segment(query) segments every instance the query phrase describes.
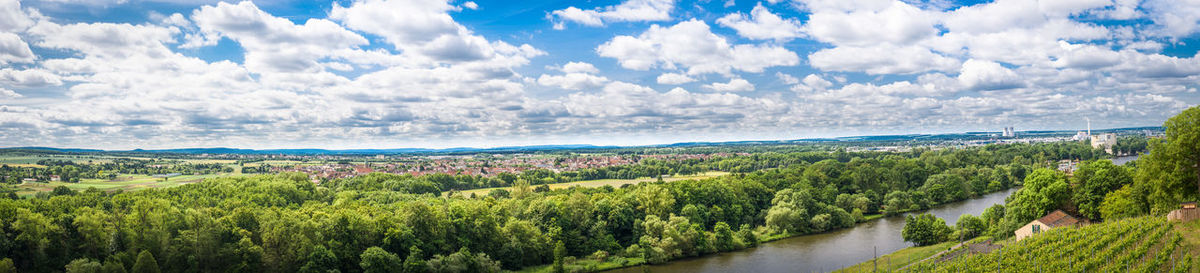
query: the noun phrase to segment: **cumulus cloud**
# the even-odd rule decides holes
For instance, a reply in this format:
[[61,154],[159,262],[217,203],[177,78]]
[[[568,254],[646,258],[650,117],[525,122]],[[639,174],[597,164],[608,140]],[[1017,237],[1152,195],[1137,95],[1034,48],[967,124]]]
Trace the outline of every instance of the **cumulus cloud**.
[[565,29],[565,22],[569,21],[588,26],[602,26],[607,22],[659,21],[665,21],[671,19],[670,12],[675,6],[675,0],[627,0],[617,5],[609,6],[586,10],[572,6],[561,10],[556,10],[550,13],[550,19],[555,20],[554,29]]
[[582,89],[598,87],[608,81],[607,77],[598,76],[586,73],[569,73],[562,75],[541,75],[537,80],[538,84],[546,86],[552,86],[569,90],[580,90]]
[[310,19],[302,25],[297,25],[286,19],[273,16],[260,9],[252,2],[244,1],[235,5],[222,2],[214,6],[203,7],[193,12],[192,19],[202,32],[211,37],[227,37],[239,43],[246,51],[246,66],[255,72],[286,72],[315,71],[320,69],[319,59],[333,55],[333,51],[367,44],[367,40],[361,36],[343,28],[332,21],[321,19]]
[[1015,72],[1006,68],[995,62],[971,59],[963,63],[958,79],[965,87],[977,90],[991,90],[1008,89],[1022,87],[1023,83]]
[[3,88],[0,88],[0,98],[15,98],[24,97],[20,94],[15,92],[15,91]]
[[693,75],[712,73],[728,74],[733,70],[749,72],[761,72],[765,68],[775,66],[789,66],[798,64],[798,55],[780,46],[740,44],[732,46],[726,39],[711,32],[710,28],[705,22],[698,20],[688,20],[669,27],[654,25],[638,36],[618,36],[597,47],[596,51],[600,56],[614,58],[625,68],[637,70],[647,70],[651,68],[678,69],[686,69],[687,73]]
[[[655,142],[690,141],[718,134],[730,138],[791,138],[822,130],[837,134],[978,130],[1002,123],[1031,128],[1071,128],[1072,123],[1049,117],[1089,112],[1113,127],[1149,125],[1198,102],[1200,58],[1178,50],[1180,41],[1195,34],[1187,2],[1001,0],[955,7],[940,2],[795,0],[789,8],[770,0],[747,13],[716,12],[666,1],[630,1],[592,9],[570,8],[548,13],[553,23],[590,25],[682,19],[659,25],[630,24],[632,34],[617,33],[582,42],[598,44],[593,53],[537,59],[547,54],[571,51],[541,40],[571,32],[533,34],[474,29],[454,18],[477,7],[461,1],[367,0],[334,3],[327,12],[310,18],[275,15],[250,2],[213,4],[161,14],[153,11],[145,22],[113,23],[41,15],[35,2],[0,1],[0,125],[0,144],[11,146],[45,145],[114,148],[199,146],[280,147],[331,147],[477,146],[481,143],[554,142],[626,141],[610,136],[654,136]],[[210,47],[232,41],[243,59],[209,55]],[[802,24],[785,10],[793,7],[806,14]],[[509,39],[547,45],[547,50],[503,40]],[[614,63],[623,71],[601,71]]]
[[741,13],[735,13],[727,15],[717,20],[717,23],[723,26],[735,29],[741,36],[752,39],[767,40],[774,40],[779,42],[783,42],[804,36],[803,35],[800,21],[795,19],[785,19],[777,15],[772,13],[759,2],[748,16]]
[[756,87],[748,81],[744,79],[740,78],[735,78],[726,83],[716,82],[709,84],[704,85],[705,88],[715,91],[722,92],[740,92],[753,91]]
[[676,73],[664,73],[656,78],[656,82],[660,84],[673,85],[677,85],[696,81],[696,79],[690,77],[684,74]]

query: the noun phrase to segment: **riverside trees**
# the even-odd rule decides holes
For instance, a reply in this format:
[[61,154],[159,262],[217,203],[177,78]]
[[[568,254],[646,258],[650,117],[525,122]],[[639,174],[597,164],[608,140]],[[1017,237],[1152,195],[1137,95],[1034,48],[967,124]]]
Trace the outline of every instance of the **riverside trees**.
[[[809,233],[851,226],[859,215],[920,209],[1021,184],[1028,169],[1045,164],[1030,158],[1057,159],[1054,152],[1065,144],[1007,145],[901,153],[768,153],[715,160],[704,165],[757,170],[718,178],[595,188],[582,188],[492,196],[471,199],[438,197],[427,182],[403,176],[368,176],[314,185],[305,174],[294,173],[213,179],[183,186],[113,194],[100,191],[69,192],[22,200],[0,199],[0,261],[7,257],[20,272],[60,271],[77,259],[76,267],[91,267],[93,261],[105,268],[148,269],[151,262],[163,272],[215,272],[238,271],[289,272],[358,272],[400,268],[404,272],[515,269],[554,262],[556,243],[561,241],[564,264],[601,251],[609,261],[642,258],[657,262],[756,245],[761,235]],[[925,191],[935,185],[956,190],[932,195]]]

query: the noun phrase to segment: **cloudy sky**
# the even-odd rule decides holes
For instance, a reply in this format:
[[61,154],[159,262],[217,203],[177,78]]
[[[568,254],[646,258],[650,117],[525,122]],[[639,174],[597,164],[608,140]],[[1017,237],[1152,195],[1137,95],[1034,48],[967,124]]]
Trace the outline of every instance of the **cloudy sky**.
[[997,131],[1008,125],[1020,130],[1084,128],[1086,116],[1096,128],[1155,126],[1181,110],[1200,103],[1200,0],[999,0],[995,1],[835,0],[670,0],[524,1],[361,0],[329,2],[302,0],[224,2],[203,0],[0,0],[0,147],[43,146],[114,149],[198,147],[315,148],[483,147],[550,144],[632,145],[692,141],[788,139],[853,135]]

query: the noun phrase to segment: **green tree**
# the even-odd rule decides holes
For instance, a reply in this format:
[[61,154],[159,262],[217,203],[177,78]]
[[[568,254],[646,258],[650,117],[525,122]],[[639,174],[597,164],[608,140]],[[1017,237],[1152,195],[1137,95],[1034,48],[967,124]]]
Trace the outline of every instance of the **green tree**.
[[334,273],[338,272],[339,262],[334,253],[322,245],[316,245],[308,255],[305,264],[300,268],[299,272],[304,273]]
[[1166,141],[1153,139],[1149,142],[1150,152],[1142,156],[1137,163],[1134,194],[1145,194],[1149,213],[1161,214],[1176,209],[1179,203],[1185,201],[1195,201],[1200,195],[1200,139],[1200,105],[1185,110],[1179,114],[1168,119],[1164,124],[1166,128]]
[[65,266],[66,273],[100,273],[102,269],[101,263],[90,259],[84,258],[76,259]]
[[566,249],[564,243],[561,241],[556,241],[554,250],[553,271],[555,273],[562,273],[566,272],[564,265],[564,259],[566,255]]
[[1020,226],[1063,206],[1070,199],[1071,193],[1065,175],[1054,170],[1042,168],[1036,170],[1025,179],[1023,188],[1013,194],[1007,204],[1005,215],[1007,224],[1006,228],[1013,228],[1009,232]]
[[1099,160],[1086,163],[1073,173],[1072,180],[1076,186],[1073,192],[1072,200],[1084,217],[1097,220],[1101,219],[1100,206],[1107,194],[1133,182],[1132,172],[1127,168],[1115,165],[1110,160]]
[[1109,193],[1105,197],[1099,210],[1104,219],[1117,219],[1141,215],[1146,213],[1145,207],[1145,203],[1139,194],[1135,194],[1130,186],[1125,186],[1118,190]]
[[4,259],[0,259],[0,273],[16,273],[17,271],[14,264],[13,260],[9,258],[2,258]]
[[138,255],[135,263],[132,269],[132,273],[160,273],[160,268],[154,256],[147,250],[142,250]]
[[404,261],[403,270],[404,273],[424,273],[429,271],[429,267],[423,257],[423,254],[420,248],[415,247],[417,246],[412,246],[409,250],[409,254]]
[[126,269],[122,263],[118,261],[113,260],[109,260],[104,263],[101,269],[101,272],[106,273],[127,273]]
[[988,230],[988,225],[983,219],[969,214],[963,214],[956,222],[956,229],[961,235],[963,239],[971,239],[979,236]]
[[398,256],[379,247],[370,247],[363,252],[360,257],[360,265],[364,273],[396,273],[401,272],[403,266],[401,261]]
[[902,236],[905,241],[912,242],[918,246],[922,246],[931,245],[946,241],[948,236],[954,231],[943,220],[927,213],[923,213],[918,215],[909,215],[905,217],[906,223],[902,230]]

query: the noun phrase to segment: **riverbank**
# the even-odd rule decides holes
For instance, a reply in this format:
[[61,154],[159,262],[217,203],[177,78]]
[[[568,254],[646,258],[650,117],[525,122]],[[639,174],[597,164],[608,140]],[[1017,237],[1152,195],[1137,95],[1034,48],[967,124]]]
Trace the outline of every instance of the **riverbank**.
[[[876,254],[884,255],[910,247],[911,243],[905,242],[901,237],[905,213],[892,216],[877,214],[865,216],[863,221],[851,227],[818,233],[762,235],[758,237],[761,245],[743,249],[678,259],[661,264],[643,265],[653,272],[666,273],[769,272],[826,272],[871,260]],[[994,204],[1003,204],[1005,198],[1020,188],[1012,188],[961,201],[944,204],[926,210],[912,211],[930,213],[947,220],[950,225],[962,214],[978,214]],[[642,273],[642,263],[626,262],[624,266],[613,268],[581,256],[572,267],[591,272],[590,268],[605,268],[606,273]],[[521,269],[516,272],[552,272],[548,264]],[[609,256],[618,256],[616,252]],[[620,265],[610,261],[605,262]]]
[[958,244],[958,242],[946,242],[929,246],[911,247],[903,249],[848,267],[833,271],[834,272],[873,272],[877,268],[885,272],[889,272],[933,256],[948,250],[952,247]]

